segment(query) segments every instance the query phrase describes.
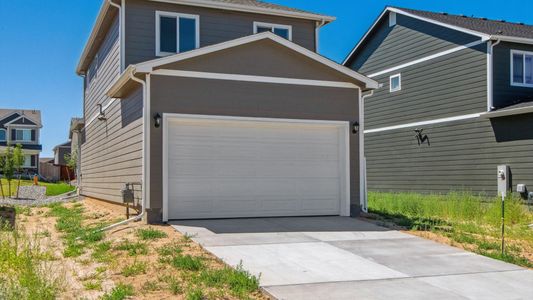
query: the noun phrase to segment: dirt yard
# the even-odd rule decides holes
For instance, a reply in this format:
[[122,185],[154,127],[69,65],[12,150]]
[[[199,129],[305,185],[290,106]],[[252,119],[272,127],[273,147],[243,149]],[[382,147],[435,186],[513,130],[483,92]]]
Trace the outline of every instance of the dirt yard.
[[269,299],[259,291],[258,280],[241,269],[231,269],[208,253],[186,236],[182,235],[169,226],[158,226],[148,225],[138,222],[118,227],[103,234],[95,234],[94,229],[125,219],[125,208],[92,199],[84,199],[83,201],[52,206],[18,209],[17,228],[36,240],[46,257],[47,270],[53,270],[53,280],[58,283],[55,298],[66,299]]

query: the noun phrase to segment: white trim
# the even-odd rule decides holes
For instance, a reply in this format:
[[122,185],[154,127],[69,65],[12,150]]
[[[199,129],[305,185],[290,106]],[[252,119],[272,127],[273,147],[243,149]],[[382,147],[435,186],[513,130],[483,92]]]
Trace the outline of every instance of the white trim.
[[372,78],[381,75],[408,67],[414,65],[431,60],[437,58],[447,55],[469,48],[479,45],[483,43],[487,42],[487,40],[479,40],[481,41],[476,41],[463,45],[450,49],[437,53],[409,62],[387,69],[368,75],[368,77]]
[[[518,50],[512,49],[510,52],[510,85],[513,86],[520,87],[533,88],[533,83],[526,83],[526,56],[531,56],[533,59],[533,52],[528,51]],[[522,55],[523,65],[523,71],[522,69],[523,75],[523,83],[515,83],[514,80],[514,62],[513,58],[514,54],[517,54]],[[532,69],[533,67],[533,62],[532,64]]]
[[162,137],[163,155],[162,166],[163,172],[163,192],[163,222],[168,222],[168,185],[169,187],[168,178],[168,129],[169,119],[191,119],[222,120],[233,120],[242,121],[265,122],[290,123],[301,124],[320,124],[338,126],[344,129],[345,148],[343,150],[345,165],[345,174],[348,175],[345,181],[346,186],[344,191],[345,195],[340,199],[339,212],[340,216],[349,216],[350,214],[350,159],[350,141],[349,137],[350,131],[350,122],[346,121],[333,121],[319,120],[297,119],[265,118],[243,117],[230,116],[210,115],[178,114],[172,113],[162,113],[162,119],[163,133]]
[[364,132],[365,134],[370,133],[389,131],[393,130],[413,127],[420,126],[444,123],[462,120],[472,119],[480,117],[484,113],[476,113],[472,114],[450,117],[445,118],[423,121],[417,122],[391,126],[372,129],[366,130]]
[[[200,16],[198,15],[178,13],[174,12],[162,11],[156,11],[155,27],[156,33],[156,56],[161,57],[172,55],[175,55],[176,53],[180,53],[180,25],[179,18],[188,19],[195,19],[195,47],[197,50],[200,46]],[[160,18],[163,17],[176,18],[176,52],[164,52],[160,50],[160,44],[161,40],[160,31]]]
[[121,57],[120,60],[121,68],[121,72],[124,71],[125,67],[125,48],[126,28],[126,18],[125,14],[126,10],[126,0],[121,0],[121,4],[120,15],[121,19],[120,28],[120,53]]
[[288,40],[292,41],[292,27],[291,25],[287,25],[277,24],[272,23],[258,22],[254,21],[253,24],[253,30],[254,34],[258,34],[258,27],[263,27],[270,28],[271,32],[275,34],[273,29],[284,29],[288,31]]
[[[401,80],[401,73],[396,74],[392,75],[389,78],[389,88],[390,86],[389,92],[392,93],[403,90],[402,89]],[[398,87],[393,89],[392,82],[392,81],[394,78],[398,78]]]
[[218,73],[187,71],[177,70],[159,69],[149,73],[155,75],[170,76],[194,78],[235,81],[254,82],[267,83],[286,84],[295,85],[318,86],[330,87],[345,88],[358,89],[359,87],[352,83],[347,82],[327,81],[317,80],[301,79],[276,77],[245,75],[236,74]]
[[396,25],[397,23],[397,16],[395,12],[390,12],[389,15],[389,27],[392,27]]
[[7,135],[7,130],[3,128],[0,128],[0,132],[2,132],[3,130],[4,134],[4,139],[0,139],[0,142],[6,142],[8,138]]
[[493,96],[492,98],[493,92],[492,88],[493,86],[493,67],[492,52],[493,46],[492,48],[493,42],[488,40],[487,45],[487,111],[491,111],[493,106]]
[[488,119],[492,118],[499,117],[509,116],[522,114],[533,113],[533,103],[531,106],[516,108],[506,109],[504,108],[499,110],[483,113],[480,118]]
[[[7,126],[13,126],[30,127],[35,127],[39,128],[43,127],[36,122],[36,121],[24,114],[23,114],[18,117],[4,124],[5,128]],[[29,120],[35,124],[36,125],[26,124],[14,124],[12,123],[19,120],[23,118],[25,118]]]
[[518,43],[527,44],[533,44],[533,39],[529,38],[514,37],[497,35],[493,35],[492,38],[497,40],[501,40],[501,41]]
[[359,48],[365,40],[370,34],[380,21],[387,12],[392,12],[410,17],[424,21],[444,27],[448,28],[473,35],[482,38],[482,40],[488,40],[492,36],[476,31],[470,30],[460,27],[451,25],[441,22],[427,18],[422,17],[403,11],[403,10],[391,7],[386,7],[370,28],[356,45],[346,58],[342,61],[344,66],[352,56]]
[[152,116],[151,111],[151,75],[147,74],[145,82],[146,82],[145,93],[142,98],[145,98],[146,113],[146,117],[142,123],[147,123],[143,130],[145,130],[143,140],[145,143],[144,149],[145,148],[143,155],[145,155],[145,167],[144,180],[146,183],[142,189],[146,191],[144,195],[145,197],[145,208],[150,209],[151,205],[150,201],[151,167],[151,156],[150,152],[151,138],[151,120]]
[[259,34],[249,36],[210,46],[203,47],[198,49],[142,63],[134,66],[137,71],[143,73],[149,73],[159,66],[180,61],[230,48],[257,41],[265,39],[270,39],[292,50],[323,64],[343,74],[362,82],[366,84],[366,88],[373,89],[378,88],[378,83],[375,81],[361,74],[339,64],[303,47],[278,36],[270,32],[264,32]]

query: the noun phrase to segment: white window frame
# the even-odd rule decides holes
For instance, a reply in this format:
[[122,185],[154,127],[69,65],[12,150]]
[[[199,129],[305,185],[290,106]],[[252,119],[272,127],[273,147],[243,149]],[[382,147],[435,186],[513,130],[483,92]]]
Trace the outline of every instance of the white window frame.
[[254,22],[253,25],[253,30],[254,34],[257,34],[258,32],[258,27],[269,27],[271,28],[271,32],[274,33],[274,29],[284,29],[288,30],[288,40],[291,41],[292,41],[292,26],[290,25],[276,24],[272,23],[258,22]]
[[[33,142],[31,138],[31,133],[32,129],[22,128],[13,128],[15,131],[15,136],[10,138],[12,139],[10,140],[17,142]],[[29,132],[29,140],[20,139],[17,139],[17,132],[20,131],[25,131]],[[24,133],[22,133],[22,136],[24,136]]]
[[0,142],[6,142],[7,140],[7,130],[2,128],[0,128],[0,132],[4,132],[4,139],[0,139]]
[[[399,91],[401,91],[402,87],[401,78],[401,73],[397,73],[399,74],[391,75],[389,78],[389,83],[390,91],[391,93]],[[399,79],[399,83],[397,88],[393,89],[392,85],[392,81],[394,78],[398,78]]]
[[[196,24],[195,33],[195,47],[196,49],[200,47],[200,16],[198,15],[187,14],[171,12],[161,11],[156,11],[156,56],[161,57],[172,55],[179,53],[180,46],[179,41],[179,35],[180,31],[179,24],[179,18],[194,19]],[[160,33],[160,17],[169,17],[176,18],[177,34],[176,41],[176,48],[177,52],[175,53],[169,52],[165,52],[160,50],[160,44],[161,40]]]
[[[533,56],[533,52],[528,51],[516,50],[511,50],[510,59],[510,80],[511,86],[526,87],[533,88],[533,83],[526,83],[526,59],[525,61],[526,55],[531,56]],[[523,59],[523,83],[520,83],[514,82],[514,62],[513,58],[514,54],[518,54],[522,55]]]
[[31,159],[32,155],[24,155],[24,162],[22,166],[24,168],[32,168],[36,167],[36,165],[32,165],[31,163]]

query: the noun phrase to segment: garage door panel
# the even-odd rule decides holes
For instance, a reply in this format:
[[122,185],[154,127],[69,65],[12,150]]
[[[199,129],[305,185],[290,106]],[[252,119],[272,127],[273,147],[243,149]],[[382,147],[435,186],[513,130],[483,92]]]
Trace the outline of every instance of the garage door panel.
[[282,122],[213,120],[184,118],[168,122],[166,155],[167,159],[167,214],[169,219],[279,216],[314,215],[338,215],[340,211],[340,202],[345,196],[345,170],[347,158],[343,152],[345,148],[345,127],[340,125]]

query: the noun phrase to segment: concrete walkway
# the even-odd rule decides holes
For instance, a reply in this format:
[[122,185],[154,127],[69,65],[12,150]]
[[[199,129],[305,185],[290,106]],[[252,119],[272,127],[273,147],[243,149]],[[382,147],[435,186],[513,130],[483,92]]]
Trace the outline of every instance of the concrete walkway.
[[192,235],[194,240],[230,265],[235,266],[241,263],[245,269],[260,277],[262,288],[273,297],[280,299],[398,299],[430,299],[533,299],[533,272],[519,267],[399,232],[390,230],[356,219],[340,217],[306,217],[302,218],[275,218],[177,221],[172,224],[178,231]]

